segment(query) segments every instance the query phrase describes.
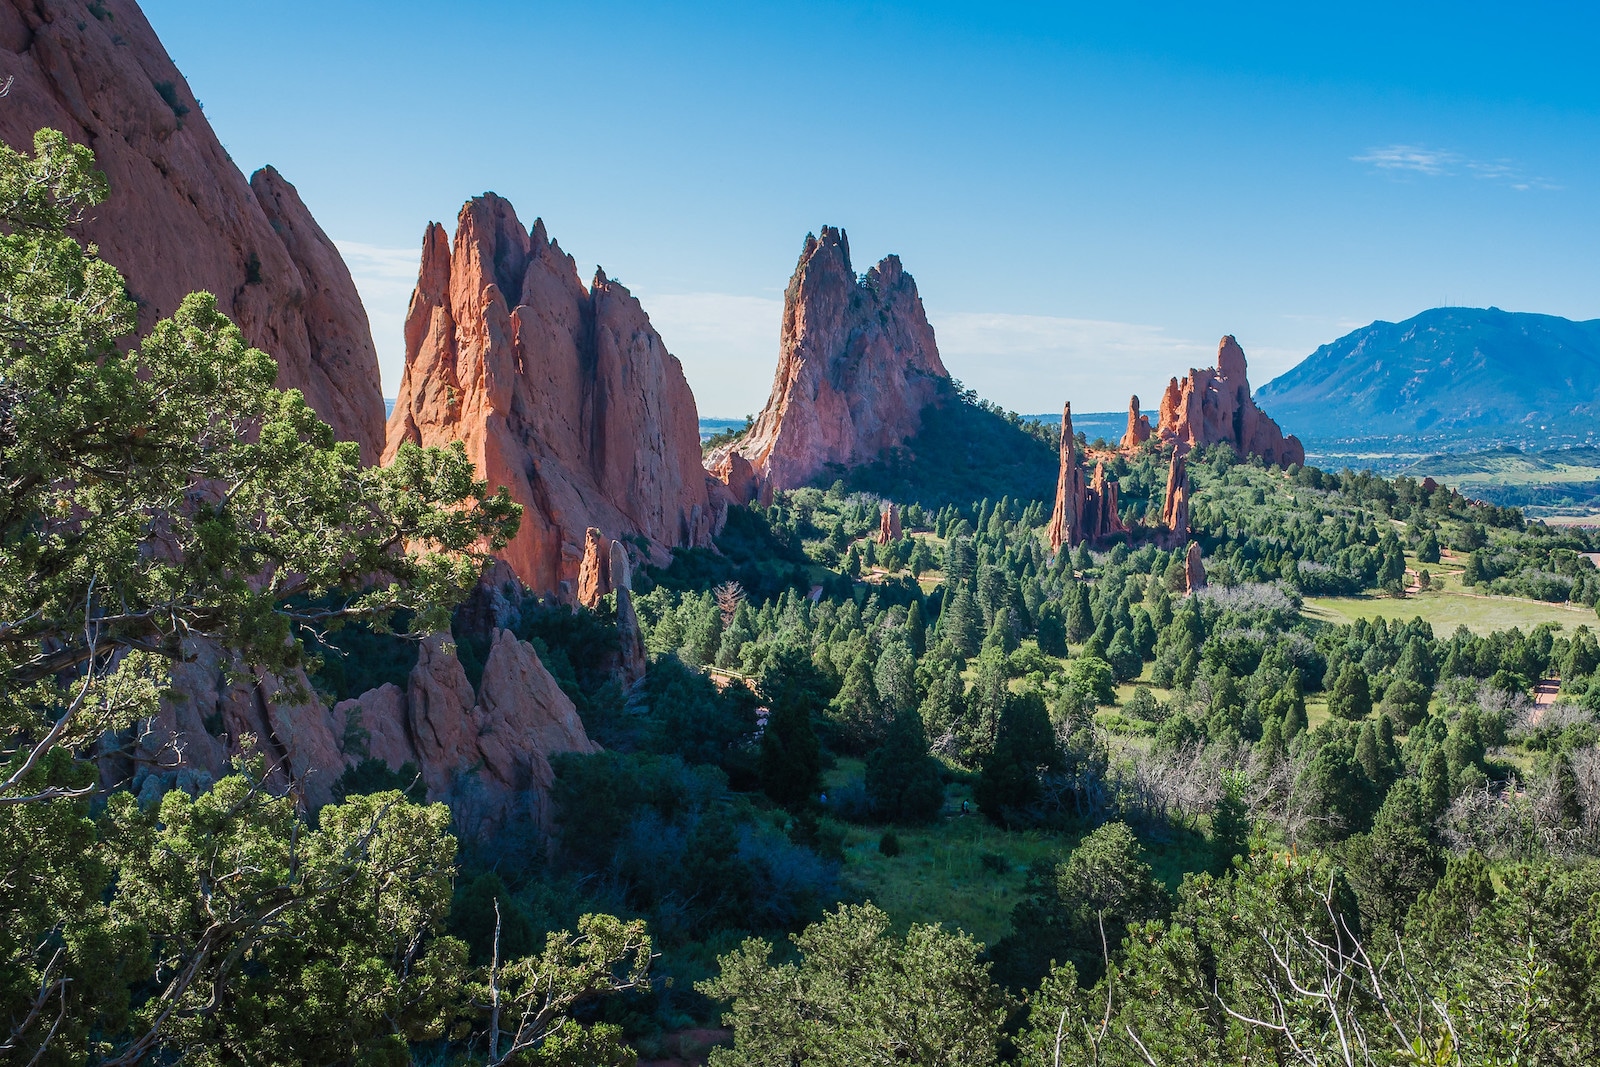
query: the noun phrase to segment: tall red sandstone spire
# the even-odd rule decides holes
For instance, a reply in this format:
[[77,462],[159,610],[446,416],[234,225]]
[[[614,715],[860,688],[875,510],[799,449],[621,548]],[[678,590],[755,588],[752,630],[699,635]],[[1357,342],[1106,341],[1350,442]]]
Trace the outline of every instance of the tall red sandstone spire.
[[1120,447],[1125,453],[1134,451],[1151,437],[1151,428],[1148,415],[1141,414],[1139,397],[1134,395],[1130,397],[1127,429],[1120,442]]
[[1285,436],[1279,426],[1255,406],[1247,379],[1245,355],[1232,334],[1220,340],[1215,368],[1193,369],[1182,380],[1171,378],[1161,402],[1157,432],[1163,441],[1174,445],[1180,452],[1224,441],[1230,443],[1241,456],[1254,455],[1279,466],[1304,463],[1305,455],[1301,442],[1293,436]]
[[[887,449],[901,447],[920,427],[922,410],[937,399],[941,382],[949,380],[912,276],[904,271],[897,256],[887,256],[863,277],[855,276],[844,231],[824,226],[820,236],[808,235],[798,265],[786,291],[778,365],[769,399],[750,431],[733,447],[750,461],[764,493],[804,485],[833,464],[847,466],[872,460]],[[719,454],[708,461],[733,476]]]
[[1060,463],[1055,503],[1049,530],[1049,538],[1053,550],[1059,551],[1064,544],[1071,548],[1083,540],[1081,525],[1084,486],[1082,473],[1077,460],[1075,435],[1072,424],[1070,401],[1064,405],[1061,428]]
[[700,456],[697,409],[678,360],[669,353],[634,296],[600,272],[586,289],[573,262],[536,221],[531,232],[523,228],[510,204],[492,193],[470,200],[460,212],[453,246],[437,222],[426,230],[419,276],[405,324],[406,368],[387,433],[386,463],[406,441],[427,445],[461,441],[490,486],[504,484],[525,510],[519,534],[502,554],[523,582],[537,592],[575,596],[589,527],[614,540],[642,534],[661,558],[668,547],[708,544],[715,520]]
[[49,126],[92,148],[111,192],[80,231],[122,275],[137,302],[140,333],[173,312],[190,291],[212,291],[221,310],[240,327],[247,342],[275,357],[280,388],[297,388],[340,438],[360,442],[365,460],[375,461],[383,446],[383,405],[377,359],[366,314],[344,262],[289,183],[268,167],[247,182],[215,135],[188,86],[134,0],[103,0],[94,13],[69,0],[0,0],[0,80],[15,77],[0,105],[0,141],[30,153],[35,130]]
[[1161,523],[1167,533],[1160,538],[1167,547],[1175,547],[1184,543],[1188,539],[1189,523],[1189,491],[1185,458],[1175,449],[1171,460],[1161,516]]

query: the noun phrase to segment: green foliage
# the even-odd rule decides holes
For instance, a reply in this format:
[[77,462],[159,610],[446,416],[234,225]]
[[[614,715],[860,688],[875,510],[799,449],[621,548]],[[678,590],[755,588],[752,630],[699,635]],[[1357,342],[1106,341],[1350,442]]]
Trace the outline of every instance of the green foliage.
[[997,975],[1012,987],[1035,985],[1059,963],[1070,964],[1079,980],[1090,986],[1105,972],[1107,956],[1119,947],[1131,924],[1163,914],[1168,901],[1144,859],[1143,848],[1125,823],[1111,822],[1088,834],[1063,862],[1036,865],[1030,872],[1024,899],[1017,904],[1012,917],[1012,932],[995,947]]
[[1006,1014],[1006,1000],[989,979],[987,965],[980,962],[981,947],[965,935],[949,933],[936,925],[912,924],[903,937],[891,934],[888,916],[870,905],[845,906],[792,938],[798,960],[773,964],[771,944],[752,939],[719,960],[720,975],[697,988],[729,1006],[724,1018],[734,1033],[734,1047],[711,1052],[712,1067],[804,1062],[822,1067],[858,1067],[904,1063],[977,1067],[996,1063],[1000,1028]]
[[866,765],[865,786],[877,814],[886,819],[897,822],[924,823],[936,818],[943,805],[943,785],[939,762],[928,754],[928,743],[921,717],[914,709],[897,715],[891,724],[884,744],[869,755]]
[[1328,707],[1331,715],[1349,721],[1358,721],[1366,718],[1372,712],[1372,700],[1366,673],[1359,664],[1351,662],[1345,665],[1328,697]]

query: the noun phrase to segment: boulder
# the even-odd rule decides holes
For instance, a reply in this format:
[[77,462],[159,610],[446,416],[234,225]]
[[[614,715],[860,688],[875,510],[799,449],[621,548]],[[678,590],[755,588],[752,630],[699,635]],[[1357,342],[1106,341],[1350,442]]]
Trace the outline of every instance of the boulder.
[[820,236],[808,234],[785,296],[778,365],[769,398],[753,425],[734,447],[751,463],[765,500],[772,492],[808,484],[833,464],[848,466],[869,462],[887,450],[901,447],[920,430],[922,409],[938,400],[950,381],[912,276],[905,272],[898,257],[890,254],[860,278],[854,273],[845,232],[825,225]]
[[1171,378],[1162,399],[1156,433],[1180,452],[1227,441],[1242,456],[1257,456],[1269,463],[1282,467],[1305,462],[1304,448],[1298,438],[1284,435],[1280,427],[1256,407],[1247,378],[1245,355],[1233,336],[1227,335],[1219,343],[1216,367],[1191,370],[1182,380]]
[[377,359],[366,314],[344,262],[289,183],[268,167],[248,182],[218,140],[193,94],[134,0],[105,0],[86,11],[82,3],[65,0],[0,0],[0,78],[14,78],[0,108],[0,141],[31,153],[35,131],[48,126],[93,149],[111,193],[79,230],[122,275],[138,305],[139,333],[174,312],[185,295],[200,290],[216,293],[219,309],[240,326],[246,340],[276,358],[281,388],[297,388],[340,438],[358,442],[368,463],[382,453],[384,412]]
[[406,364],[397,402],[387,427],[386,463],[407,443],[430,445],[460,441],[488,483],[505,486],[524,509],[519,533],[500,555],[533,592],[576,598],[588,528],[643,536],[663,563],[671,547],[706,545],[716,531],[709,495],[713,481],[701,465],[697,409],[678,360],[668,352],[636,298],[600,270],[586,288],[571,257],[549,238],[541,220],[526,231],[508,202],[491,193],[470,200],[459,214],[453,246],[443,227],[430,223],[405,328]]

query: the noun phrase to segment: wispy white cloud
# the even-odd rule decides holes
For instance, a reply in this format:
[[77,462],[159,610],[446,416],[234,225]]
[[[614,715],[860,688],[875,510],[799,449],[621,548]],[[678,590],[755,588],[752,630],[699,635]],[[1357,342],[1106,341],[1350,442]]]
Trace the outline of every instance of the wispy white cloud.
[[1353,157],[1353,161],[1369,164],[1378,170],[1413,172],[1432,176],[1450,173],[1460,157],[1454,153],[1410,145],[1391,145],[1384,147],[1371,149],[1364,155]]
[[1476,179],[1502,183],[1515,190],[1524,191],[1533,189],[1552,190],[1562,188],[1544,178],[1528,175],[1516,161],[1505,158],[1490,160],[1473,159],[1452,151],[1407,144],[1395,144],[1369,149],[1365,154],[1352,157],[1352,161],[1367,164],[1376,171],[1397,175],[1415,174],[1430,177],[1468,176]]
[[965,312],[932,317],[944,361],[951,373],[977,392],[1013,410],[1033,414],[1055,411],[1068,399],[1077,411],[1112,411],[1124,409],[1130,395],[1137,394],[1146,408],[1154,408],[1169,378],[1185,374],[1192,367],[1212,364],[1216,344],[1172,336],[1161,327],[1114,321],[1020,314]]

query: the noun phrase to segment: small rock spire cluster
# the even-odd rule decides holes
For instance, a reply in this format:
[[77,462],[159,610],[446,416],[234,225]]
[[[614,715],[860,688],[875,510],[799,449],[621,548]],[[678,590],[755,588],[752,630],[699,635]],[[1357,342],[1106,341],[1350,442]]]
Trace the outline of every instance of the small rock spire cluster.
[[1256,407],[1247,378],[1246,357],[1232,334],[1221,338],[1215,367],[1191,370],[1182,380],[1171,378],[1162,398],[1156,431],[1162,441],[1185,453],[1194,448],[1226,441],[1242,456],[1257,456],[1281,467],[1305,463],[1304,447],[1296,437],[1284,435],[1279,425]]
[[902,536],[902,523],[900,510],[897,504],[889,501],[884,507],[880,514],[880,526],[877,538],[878,545],[887,545]]
[[1120,450],[1132,453],[1151,437],[1151,427],[1148,415],[1141,414],[1139,397],[1134,395],[1130,397],[1127,429],[1120,442]]
[[1071,406],[1069,401],[1064,408],[1062,419],[1059,472],[1055,504],[1049,529],[1051,548],[1058,551],[1064,546],[1071,548],[1085,542],[1097,542],[1128,531],[1118,512],[1118,484],[1107,478],[1103,462],[1097,462],[1093,475],[1086,485],[1078,456],[1076,439],[1071,419]]

